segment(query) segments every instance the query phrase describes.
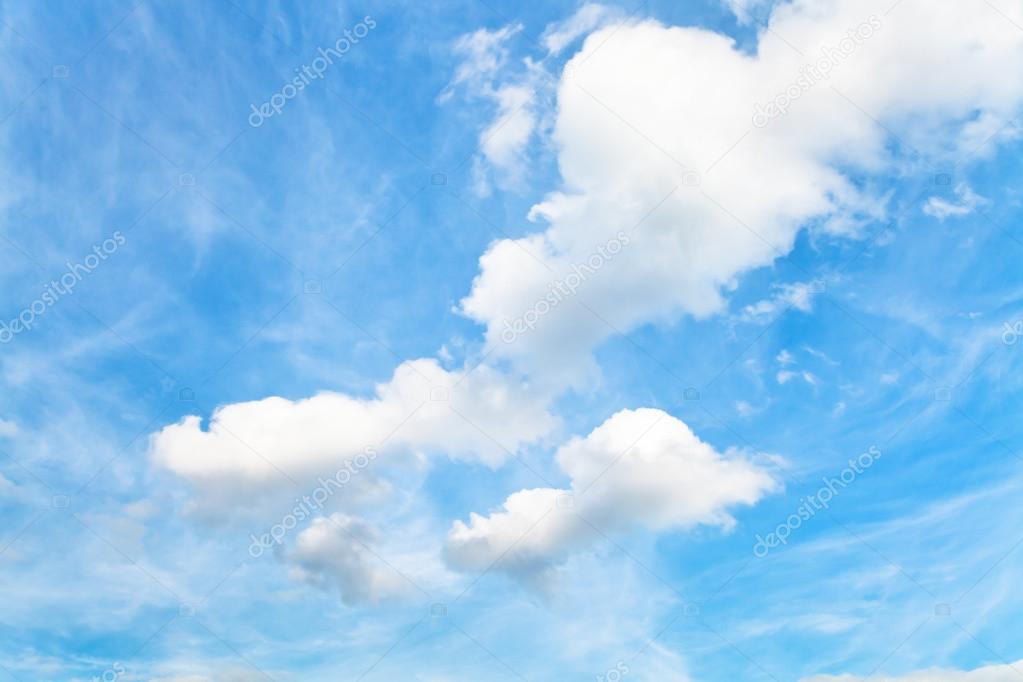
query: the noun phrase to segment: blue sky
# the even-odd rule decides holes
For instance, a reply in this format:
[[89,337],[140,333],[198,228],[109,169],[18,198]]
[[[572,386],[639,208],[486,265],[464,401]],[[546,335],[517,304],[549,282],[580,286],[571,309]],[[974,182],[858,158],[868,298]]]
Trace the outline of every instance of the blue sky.
[[131,1],[0,4],[0,386],[0,679],[196,682],[211,680],[531,680],[1008,682],[1022,677],[1019,503],[1023,482],[1021,143],[1023,2],[1006,0],[939,6],[920,0],[716,0],[630,4],[485,2],[328,4]]

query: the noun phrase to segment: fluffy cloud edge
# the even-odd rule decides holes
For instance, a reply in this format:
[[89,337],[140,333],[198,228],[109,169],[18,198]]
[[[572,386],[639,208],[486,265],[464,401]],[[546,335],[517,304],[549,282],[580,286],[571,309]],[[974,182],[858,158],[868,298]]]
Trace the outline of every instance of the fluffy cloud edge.
[[838,675],[820,675],[802,679],[800,682],[865,682],[869,679],[873,682],[1016,682],[1023,674],[1023,660],[1014,663],[996,664],[985,666],[968,671],[934,667],[897,676],[881,676],[871,675],[867,677],[848,674]]
[[379,384],[372,397],[360,398],[337,392],[325,392],[297,401],[277,397],[220,406],[213,412],[205,429],[199,416],[191,415],[154,433],[149,440],[151,462],[191,483],[197,495],[196,505],[213,509],[237,505],[255,505],[273,489],[291,483],[300,487],[320,476],[330,476],[343,465],[371,450],[375,469],[395,454],[439,455],[479,462],[495,468],[525,445],[542,441],[555,429],[559,421],[549,413],[546,399],[538,398],[529,381],[484,365],[453,371],[444,369],[436,360],[424,359],[401,363],[389,381]]
[[730,530],[736,525],[731,509],[756,504],[763,496],[782,489],[769,457],[757,462],[745,453],[734,450],[719,452],[698,438],[684,422],[656,408],[619,411],[584,437],[572,438],[557,450],[556,461],[570,481],[569,487],[526,489],[510,494],[498,509],[485,516],[471,512],[468,523],[456,520],[449,532],[444,554],[448,564],[460,571],[478,571],[493,567],[533,586],[543,586],[556,566],[572,554],[595,544],[605,533],[615,534],[638,528],[654,531],[685,530],[701,525]]
[[[966,7],[936,14],[924,0],[903,0],[893,12],[885,0],[801,2],[776,5],[753,53],[743,52],[731,38],[709,29],[665,25],[653,20],[633,21],[591,32],[560,78],[552,140],[558,154],[561,183],[529,215],[548,224],[533,235],[496,241],[480,259],[479,272],[461,306],[462,313],[485,327],[488,349],[525,372],[564,386],[579,385],[593,376],[592,352],[609,337],[651,322],[719,313],[739,277],[789,254],[799,234],[810,227],[835,238],[858,238],[866,224],[884,220],[889,195],[879,195],[870,180],[921,168],[918,155],[951,161],[978,153],[1023,105],[1023,87],[996,76],[1007,62],[1023,67],[1023,35],[994,10],[978,12]],[[631,237],[630,245],[609,258],[599,248],[621,230]],[[931,211],[969,211],[971,196],[962,195],[963,206],[935,204]],[[701,64],[701,69],[678,69],[678,64]],[[1017,6],[1005,11],[1023,19]],[[899,59],[909,49],[914,60]]]

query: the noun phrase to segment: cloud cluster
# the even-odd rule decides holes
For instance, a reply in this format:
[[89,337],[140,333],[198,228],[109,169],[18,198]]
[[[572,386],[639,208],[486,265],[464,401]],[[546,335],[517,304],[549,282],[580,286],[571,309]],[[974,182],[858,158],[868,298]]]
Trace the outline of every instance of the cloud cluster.
[[522,70],[512,74],[508,74],[509,42],[524,29],[521,24],[512,24],[496,30],[480,29],[458,39],[454,46],[455,53],[462,58],[451,82],[440,95],[439,101],[444,102],[450,99],[456,89],[463,89],[470,97],[484,99],[496,107],[491,121],[479,135],[478,142],[481,155],[475,159],[476,194],[485,195],[490,193],[487,167],[496,169],[498,185],[507,186],[518,183],[525,170],[524,152],[538,124],[537,103],[537,82],[541,74],[533,60],[525,59]]
[[967,183],[958,183],[954,189],[955,201],[935,196],[930,197],[922,209],[924,213],[943,221],[949,217],[960,217],[970,214],[979,206],[986,203],[985,199],[976,194]]
[[298,537],[294,547],[287,556],[296,577],[324,588],[337,587],[345,604],[371,603],[409,591],[409,584],[395,571],[374,554],[371,548],[377,541],[377,533],[370,525],[360,520],[341,514],[333,514],[328,517],[316,518]]
[[[480,271],[461,309],[485,327],[489,347],[530,374],[572,383],[594,370],[589,353],[606,338],[649,322],[674,319],[683,313],[704,317],[722,310],[724,293],[741,275],[790,253],[799,232],[808,226],[854,237],[866,222],[884,217],[883,201],[862,178],[881,177],[899,165],[917,163],[916,151],[935,160],[955,161],[979,148],[1017,114],[1023,101],[1023,83],[997,75],[1023,68],[1023,32],[992,7],[959,4],[937,11],[924,0],[905,0],[889,13],[889,0],[804,0],[777,6],[754,54],[744,52],[728,37],[706,29],[664,26],[653,20],[593,32],[566,66],[558,88],[554,137],[563,185],[531,210],[531,217],[548,223],[542,232],[494,243],[480,259]],[[618,230],[630,231],[634,243],[587,281],[570,304],[545,317],[533,332],[508,345],[499,338],[505,321],[515,319]],[[810,88],[807,70],[842,46],[863,25],[871,25],[871,34]],[[784,113],[762,128],[752,122],[757,107],[791,91],[799,91]],[[1003,13],[1023,24],[1023,8],[1013,3]]]
[[378,385],[375,397],[364,399],[334,392],[324,392],[296,402],[278,396],[216,408],[205,429],[199,416],[188,416],[152,435],[150,447],[153,461],[192,483],[204,504],[219,506],[226,490],[243,491],[242,503],[256,504],[259,491],[288,484],[284,474],[298,482],[334,472],[346,460],[372,446],[382,457],[397,451],[442,455],[479,461],[495,467],[523,445],[540,439],[554,428],[556,421],[546,410],[546,401],[538,400],[529,383],[484,365],[472,370],[448,371],[436,361],[424,359],[402,363],[389,382]]
[[746,306],[742,309],[739,319],[745,322],[769,322],[785,311],[792,309],[807,313],[813,311],[813,298],[824,291],[824,281],[817,280],[810,282],[797,282],[789,284],[782,284],[774,286],[775,294],[771,297]]
[[585,437],[575,437],[557,450],[556,462],[571,481],[567,489],[545,488],[522,490],[510,495],[499,509],[487,516],[471,513],[468,524],[458,520],[449,532],[445,556],[453,567],[467,571],[483,571],[492,565],[530,583],[542,582],[551,568],[572,553],[597,542],[602,534],[614,534],[638,527],[654,531],[683,530],[702,524],[730,530],[736,522],[729,511],[736,506],[751,505],[780,486],[767,461],[757,462],[739,451],[719,452],[698,438],[683,422],[659,409],[620,410]]
[[[406,362],[368,399],[328,391],[298,402],[277,397],[219,407],[205,426],[197,415],[166,427],[151,438],[152,460],[193,484],[200,505],[221,505],[226,491],[238,492],[240,504],[255,504],[260,493],[285,484],[281,476],[310,477],[337,469],[338,463],[372,445],[383,455],[396,451],[444,455],[497,465],[526,444],[538,442],[556,427],[551,401],[567,388],[580,385],[597,371],[592,351],[608,338],[646,323],[718,314],[741,275],[790,253],[802,229],[855,237],[864,223],[883,217],[885,198],[872,191],[871,180],[920,162],[917,153],[949,162],[980,151],[1022,108],[1023,81],[1003,76],[1023,69],[1023,7],[958,4],[941,7],[918,0],[798,0],[776,7],[753,53],[743,51],[729,37],[709,30],[637,21],[592,32],[560,77],[552,138],[562,183],[528,214],[546,227],[522,238],[497,240],[485,252],[461,311],[484,327],[488,363],[471,372],[446,370],[430,358]],[[701,524],[728,528],[732,506],[752,504],[778,486],[769,469],[735,452],[717,453],[676,419],[655,410],[624,410],[586,437],[563,445],[556,458],[570,485],[518,491],[498,511],[453,526],[445,549],[450,565],[471,571],[494,562],[521,577],[542,576],[561,559],[594,541],[593,525],[611,534],[627,528],[682,529]],[[494,166],[512,168],[536,130],[530,82],[501,73],[511,59],[507,43],[520,29],[518,25],[495,31],[479,30],[458,43],[464,59],[452,83],[493,98],[501,112],[481,139],[482,153]],[[348,565],[334,566],[318,548],[334,546],[322,521],[299,536],[303,569],[310,575],[332,573],[373,592],[375,582]],[[548,300],[556,284],[576,276],[579,286],[510,343],[501,338],[507,324]],[[547,49],[555,53],[609,15],[586,7],[573,20],[546,33]],[[813,290],[799,285],[748,311],[753,318],[787,305],[809,310]],[[783,113],[761,127],[753,122],[757,108],[784,95],[789,100]],[[573,513],[543,515],[568,494],[575,499]],[[851,51],[841,47],[864,24],[873,28]],[[627,234],[629,247],[604,254],[599,248]],[[815,379],[786,368],[777,380]],[[513,110],[526,117],[522,126],[509,122]]]

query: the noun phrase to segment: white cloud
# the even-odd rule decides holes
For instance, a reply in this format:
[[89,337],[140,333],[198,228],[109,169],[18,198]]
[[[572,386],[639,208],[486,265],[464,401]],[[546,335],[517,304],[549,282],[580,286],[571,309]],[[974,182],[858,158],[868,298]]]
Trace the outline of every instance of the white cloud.
[[[591,33],[559,82],[554,141],[563,183],[529,214],[548,223],[541,233],[495,242],[481,258],[479,274],[461,309],[486,328],[488,346],[526,371],[553,381],[580,382],[594,370],[590,352],[608,337],[652,321],[669,320],[686,313],[699,317],[721,311],[724,290],[745,272],[768,265],[791,250],[799,231],[812,224],[824,230],[861,215],[881,216],[884,198],[873,195],[860,177],[881,179],[915,161],[893,155],[892,135],[935,159],[956,160],[976,149],[1005,121],[1015,117],[1023,101],[1023,82],[1002,76],[1008,70],[1023,70],[1023,33],[990,8],[959,5],[939,13],[925,0],[903,0],[892,12],[888,0],[797,1],[776,7],[753,55],[743,52],[726,36],[699,28],[666,27],[652,20]],[[549,293],[551,282],[563,278],[618,230],[632,231],[633,243],[582,284],[572,301],[540,319],[535,329],[507,344],[500,339],[506,321],[517,319]],[[770,102],[800,77],[800,69],[873,17],[881,24],[830,75],[791,103],[786,113],[760,129],[751,124],[755,105]],[[1012,6],[1003,11],[1023,22],[1023,8]]]
[[485,29],[480,29],[472,33],[461,36],[455,43],[454,50],[462,58],[451,83],[441,95],[442,100],[450,97],[453,88],[460,85],[468,85],[474,89],[481,89],[502,69],[506,66],[509,56],[507,42],[524,28],[521,24],[514,24],[492,31]]
[[509,41],[523,29],[522,24],[513,24],[494,31],[481,29],[461,37],[455,42],[454,51],[463,58],[451,82],[440,95],[440,102],[448,100],[456,89],[462,87],[471,97],[482,98],[490,101],[497,107],[493,117],[480,133],[478,143],[482,156],[477,158],[473,168],[477,194],[486,195],[490,190],[486,167],[497,169],[501,186],[511,186],[521,180],[525,167],[524,151],[533,135],[538,122],[536,107],[537,89],[540,72],[533,62],[527,59],[521,72],[509,73]]
[[776,293],[772,297],[744,307],[740,317],[743,321],[752,322],[764,322],[769,321],[790,308],[806,313],[813,311],[813,297],[823,291],[823,282],[817,280],[810,282],[775,285]]
[[300,533],[293,548],[287,556],[297,578],[325,588],[336,587],[340,592],[343,601],[347,604],[375,603],[382,599],[407,593],[412,586],[395,570],[378,557],[372,549],[377,543],[377,533],[370,525],[360,520],[340,514],[334,514],[327,518],[320,517],[313,520],[310,526]]
[[549,24],[540,38],[550,54],[558,54],[580,37],[591,32],[606,23],[617,15],[617,11],[604,5],[596,3],[587,3],[578,9],[572,16],[565,20]]
[[801,371],[781,370],[776,373],[776,380],[778,384],[783,385],[794,379],[800,379],[812,386],[816,386],[819,380],[815,375],[807,371]]
[[651,530],[685,530],[701,524],[730,530],[736,523],[729,510],[735,506],[752,504],[781,487],[771,470],[737,451],[719,452],[699,439],[683,422],[659,409],[621,410],[585,437],[572,438],[555,455],[560,468],[571,480],[567,489],[543,488],[522,490],[510,495],[499,509],[487,516],[471,513],[468,524],[457,520],[448,535],[446,556],[451,566],[464,571],[481,571],[493,565],[532,585],[544,586],[552,568],[572,553],[595,543],[601,538],[590,524],[609,534],[642,527]]
[[957,201],[949,201],[940,197],[930,197],[922,209],[924,213],[942,220],[952,216],[959,217],[970,214],[980,205],[987,202],[984,198],[976,194],[967,183],[959,183],[954,189]]
[[509,173],[517,173],[523,164],[522,151],[528,143],[536,124],[536,115],[533,109],[536,95],[533,84],[528,82],[500,86],[490,94],[499,106],[494,118],[480,135],[480,145],[485,158],[493,165]]
[[804,344],[803,350],[810,355],[826,364],[834,367],[840,364],[825,353],[810,346]]
[[[1023,661],[1019,661],[1013,664],[984,666],[971,671],[965,671],[934,668],[911,673],[901,676],[884,676],[872,675],[868,677],[873,682],[1016,682],[1023,673]],[[851,675],[822,675],[809,678],[804,678],[801,682],[865,682],[868,678]]]
[[749,417],[758,411],[748,402],[744,400],[740,400],[735,403],[736,412],[742,417]]
[[398,450],[424,454],[439,453],[496,466],[524,444],[538,440],[554,428],[556,421],[546,410],[546,402],[527,383],[483,365],[471,371],[446,371],[434,360],[421,359],[400,364],[389,382],[378,385],[375,397],[364,399],[329,391],[298,401],[275,397],[217,407],[205,429],[199,416],[189,416],[151,436],[152,461],[191,482],[200,496],[199,504],[214,508],[230,505],[256,505],[261,491],[286,485],[282,471],[297,480],[333,473],[343,461],[373,447],[383,456]]
[[[455,50],[463,59],[452,81],[441,95],[441,101],[448,99],[456,87],[463,86],[470,95],[491,100],[497,106],[493,117],[479,134],[478,142],[481,155],[476,158],[473,166],[474,188],[477,195],[486,196],[491,192],[489,169],[496,170],[496,183],[505,189],[520,185],[527,168],[526,150],[541,122],[539,93],[549,90],[546,84],[550,76],[539,63],[527,58],[523,60],[521,69],[510,70],[508,42],[522,30],[522,24],[513,24],[494,31],[481,29],[461,37],[455,44]],[[558,54],[581,37],[608,23],[618,12],[603,5],[588,2],[566,20],[549,24],[540,39],[550,56]]]

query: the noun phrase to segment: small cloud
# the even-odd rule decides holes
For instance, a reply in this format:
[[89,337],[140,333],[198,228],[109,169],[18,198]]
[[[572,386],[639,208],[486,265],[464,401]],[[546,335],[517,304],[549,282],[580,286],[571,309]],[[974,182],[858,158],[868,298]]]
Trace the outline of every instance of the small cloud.
[[800,379],[812,386],[817,386],[819,382],[818,378],[810,372],[806,371],[800,371],[780,370],[776,375],[776,379],[779,384],[784,385],[794,379]]
[[888,372],[884,373],[880,376],[880,383],[888,385],[895,384],[899,378],[899,372]]
[[325,588],[333,586],[338,589],[345,604],[352,605],[377,602],[381,599],[401,594],[406,586],[398,572],[382,561],[370,547],[378,542],[377,532],[366,522],[340,514],[334,514],[329,517],[315,518],[311,525],[299,534],[294,548],[288,558],[295,576],[312,584]]
[[825,353],[807,345],[803,345],[803,350],[810,355],[832,366],[837,366],[841,363],[832,359]]
[[532,135],[536,122],[534,107],[535,99],[535,89],[533,84],[527,80],[521,83],[508,84],[497,88],[490,95],[498,105],[498,111],[493,121],[480,135],[480,146],[486,159],[496,167],[510,173],[516,170],[521,164],[521,154]]
[[507,63],[510,54],[506,43],[523,29],[523,24],[512,24],[497,30],[480,29],[472,33],[461,36],[455,43],[455,52],[462,56],[462,60],[451,82],[440,95],[440,100],[444,101],[451,97],[455,86],[466,85],[475,90],[481,90]]
[[787,350],[783,348],[776,357],[777,362],[782,365],[789,365],[794,363],[795,359],[793,355]]
[[541,39],[549,54],[554,55],[558,54],[580,37],[591,32],[607,23],[611,19],[616,16],[617,12],[607,6],[595,3],[586,3],[569,18],[563,21],[548,24]]
[[923,212],[942,221],[949,217],[954,216],[958,217],[970,214],[980,205],[987,203],[986,199],[976,194],[967,183],[960,183],[953,189],[958,201],[949,201],[943,198],[933,196],[928,199],[923,208]]
[[756,413],[758,410],[745,400],[740,400],[735,403],[736,412],[743,417],[748,417]]
[[839,401],[834,407],[832,411],[832,417],[840,417],[845,414],[847,408],[847,404],[843,401]]
[[446,364],[450,365],[453,361],[453,357],[451,353],[446,344],[443,344],[440,348],[437,353],[437,357],[441,360]]
[[496,105],[496,112],[478,136],[480,154],[474,158],[473,177],[474,192],[479,196],[488,196],[491,190],[487,169],[496,169],[498,184],[503,187],[514,186],[524,177],[526,167],[525,150],[537,127],[539,120],[537,93],[543,73],[541,66],[527,58],[522,69],[509,73],[510,52],[508,44],[513,37],[523,30],[522,24],[512,24],[493,31],[482,29],[462,36],[454,43],[454,51],[463,58],[451,81],[437,99],[443,103],[451,98],[456,89],[462,89],[470,98],[485,99]]
[[741,312],[740,319],[745,322],[764,322],[769,321],[790,308],[806,313],[812,312],[812,305],[813,297],[824,291],[824,284],[822,280],[816,280],[809,282],[801,282],[777,285],[774,288],[776,292],[772,297],[747,306]]
[[6,420],[0,419],[0,437],[10,438],[16,436],[20,430],[18,426],[15,422]]
[[[775,471],[779,461],[732,449],[721,452],[699,439],[685,423],[658,409],[621,410],[584,437],[574,437],[559,448],[554,459],[571,481],[568,489],[538,488],[520,490],[507,497],[501,506],[486,516],[471,512],[468,522],[456,521],[449,532],[444,554],[450,567],[475,574],[492,569],[504,572],[528,586],[542,590],[549,588],[556,568],[574,553],[586,550],[610,535],[624,534],[638,529],[687,531],[701,526],[732,530],[738,522],[730,512],[735,508],[755,505],[763,496],[783,489]],[[585,519],[595,519],[602,529],[598,535]],[[602,474],[613,466],[613,475]]]

